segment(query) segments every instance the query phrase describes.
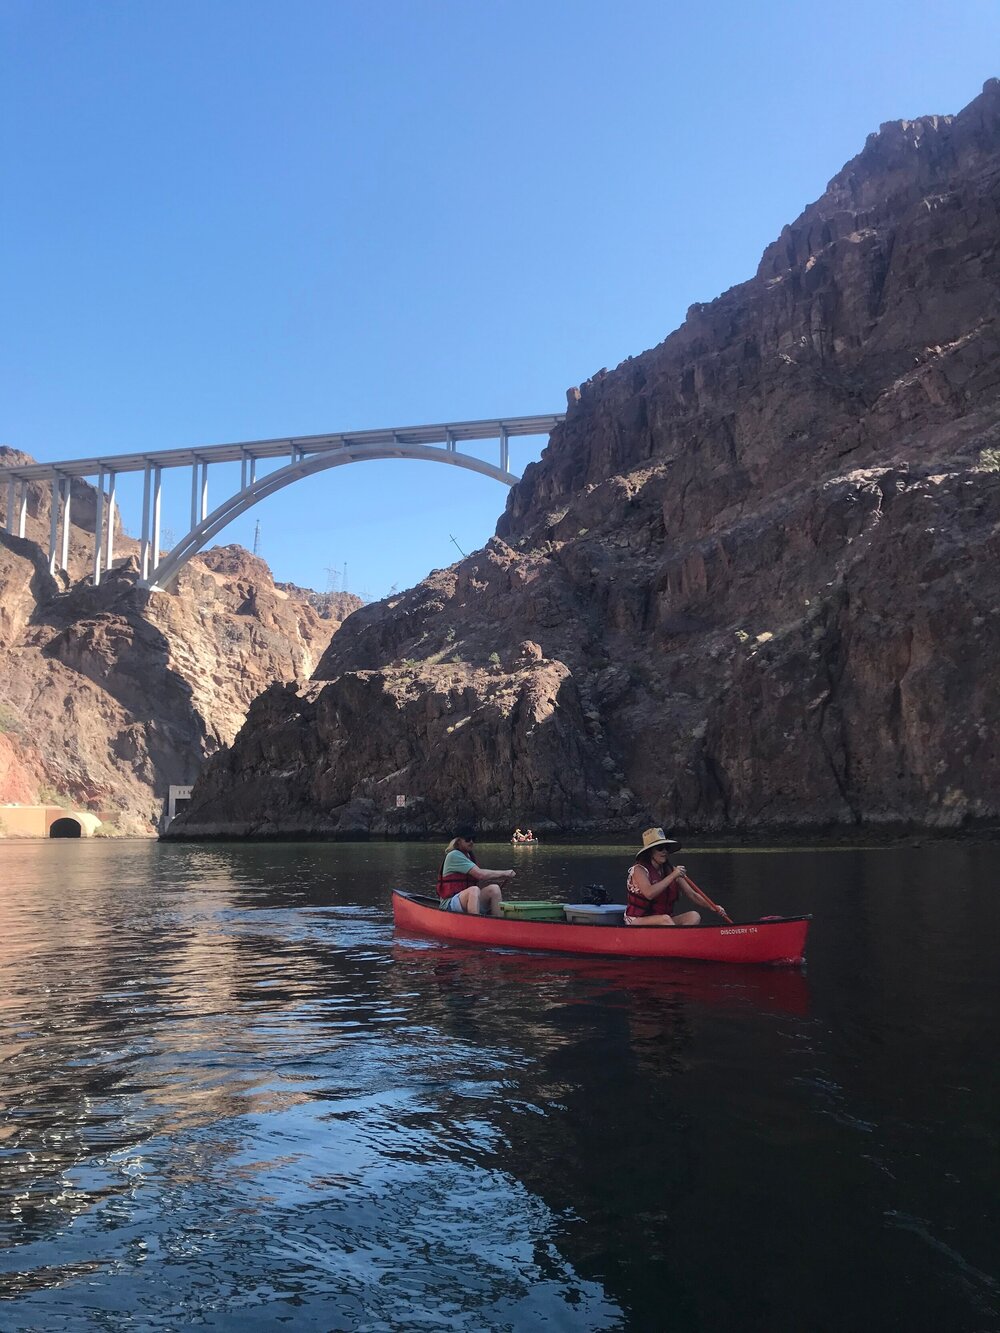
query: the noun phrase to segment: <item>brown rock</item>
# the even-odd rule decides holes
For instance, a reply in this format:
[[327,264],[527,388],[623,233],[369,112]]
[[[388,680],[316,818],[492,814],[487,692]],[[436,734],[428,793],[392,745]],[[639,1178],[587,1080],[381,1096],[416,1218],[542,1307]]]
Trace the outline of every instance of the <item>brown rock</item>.
[[[280,831],[443,830],[459,812],[505,828],[513,819],[580,829],[634,824],[646,816],[678,828],[725,829],[904,823],[939,827],[1000,818],[1000,754],[994,738],[1000,629],[1000,85],[994,79],[962,114],[886,125],[765,253],[755,278],[692,310],[663,344],[583,383],[538,463],[528,467],[487,547],[392,601],[358,610],[330,643],[308,691],[271,697],[265,719],[253,713],[231,752],[208,772],[184,825],[192,833],[263,823],[279,807]],[[541,664],[529,668],[514,646],[537,644]],[[485,670],[493,652],[512,664],[502,678]]]
[[[48,576],[45,547],[0,532],[0,733],[10,727],[0,759],[0,799],[20,800],[44,786],[80,804],[111,813],[119,832],[154,832],[163,809],[169,783],[190,784],[207,756],[234,739],[251,701],[274,680],[306,679],[313,670],[339,622],[359,601],[344,595],[318,610],[294,587],[277,589],[265,564],[237,546],[216,548],[197,557],[180,573],[175,594],[147,592],[137,587],[135,557],[127,554],[96,590],[85,577],[67,587]],[[83,482],[74,483],[71,542],[77,569],[90,571],[92,545],[74,520],[94,517],[94,491]],[[43,505],[32,535],[49,539]]]

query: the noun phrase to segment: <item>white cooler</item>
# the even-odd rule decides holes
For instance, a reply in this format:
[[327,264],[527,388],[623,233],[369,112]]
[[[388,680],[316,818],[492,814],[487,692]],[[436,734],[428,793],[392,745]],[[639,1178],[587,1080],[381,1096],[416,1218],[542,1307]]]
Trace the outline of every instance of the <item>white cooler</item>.
[[564,908],[566,922],[574,924],[609,925],[624,925],[624,906],[620,904],[608,904],[598,905],[582,903],[583,904],[566,904]]

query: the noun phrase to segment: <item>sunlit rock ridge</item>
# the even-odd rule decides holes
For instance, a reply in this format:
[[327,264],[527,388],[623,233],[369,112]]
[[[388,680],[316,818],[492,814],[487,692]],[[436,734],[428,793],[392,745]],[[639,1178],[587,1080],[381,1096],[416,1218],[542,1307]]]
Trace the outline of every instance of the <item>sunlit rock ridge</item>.
[[678,830],[758,831],[869,826],[959,827],[997,820],[1000,804],[998,752],[1000,605],[1000,86],[994,79],[961,114],[887,123],[765,252],[755,277],[691,311],[664,343],[570,390],[567,419],[517,487],[487,547],[404,594],[357,612],[334,637],[308,689],[277,685],[256,701],[234,745],[212,760],[176,833],[185,836],[446,832],[459,817],[499,831],[521,824],[598,833],[654,821]]
[[[190,784],[207,757],[234,738],[253,699],[273,680],[307,679],[340,622],[361,600],[345,594],[319,594],[274,582],[266,564],[238,546],[214,548],[198,555],[181,573],[174,593],[151,592],[138,586],[137,544],[117,529],[115,547],[125,559],[95,588],[90,577],[97,491],[85,481],[73,481],[68,570],[51,577],[45,552],[48,538],[50,487],[37,483],[29,487],[25,539],[0,531],[0,836],[4,836],[3,804],[65,804],[97,813],[104,821],[102,832],[150,836],[158,831],[171,784]],[[15,450],[0,448],[0,462],[11,464],[34,461]]]

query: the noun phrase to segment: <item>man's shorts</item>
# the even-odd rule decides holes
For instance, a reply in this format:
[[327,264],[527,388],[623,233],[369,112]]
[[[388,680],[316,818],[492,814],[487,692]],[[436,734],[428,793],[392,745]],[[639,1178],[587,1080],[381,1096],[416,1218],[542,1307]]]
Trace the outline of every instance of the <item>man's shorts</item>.
[[464,913],[464,909],[461,903],[459,894],[457,893],[448,899],[443,901],[441,905],[441,910],[452,912]]

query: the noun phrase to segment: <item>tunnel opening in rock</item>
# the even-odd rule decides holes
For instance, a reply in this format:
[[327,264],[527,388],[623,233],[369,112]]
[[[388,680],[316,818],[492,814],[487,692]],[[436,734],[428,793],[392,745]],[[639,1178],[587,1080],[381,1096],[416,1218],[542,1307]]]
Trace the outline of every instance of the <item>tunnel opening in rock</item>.
[[63,817],[53,821],[48,835],[52,838],[80,838],[82,834],[81,824],[75,819],[67,817]]

